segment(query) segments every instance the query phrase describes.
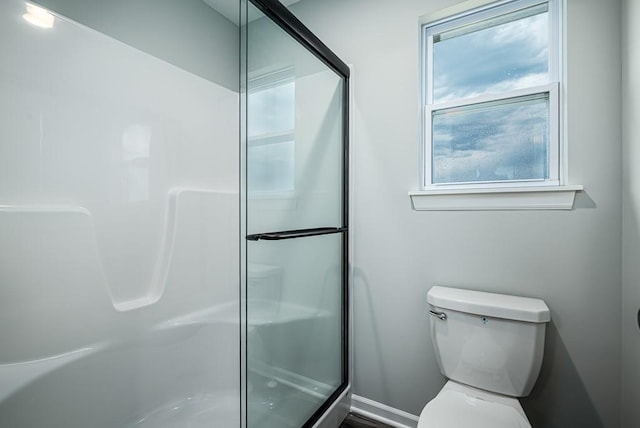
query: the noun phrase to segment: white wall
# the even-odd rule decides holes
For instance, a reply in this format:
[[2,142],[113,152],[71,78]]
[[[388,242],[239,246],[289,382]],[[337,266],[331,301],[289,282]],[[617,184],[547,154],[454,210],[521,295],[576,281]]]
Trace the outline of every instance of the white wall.
[[637,23],[640,18],[640,2],[636,0],[624,0],[622,18],[622,51],[623,65],[622,74],[623,78],[622,91],[623,113],[623,234],[622,293],[622,370],[623,374],[622,383],[623,427],[640,427],[640,365],[640,332],[637,320],[637,314],[640,307],[640,268],[637,257],[640,253],[640,167],[640,125],[637,120],[640,114],[640,32]]
[[452,0],[405,0],[398,2],[379,0],[303,1],[291,7],[295,14],[353,69],[354,108],[354,201],[355,268],[354,299],[355,334],[354,393],[417,415],[445,382],[436,363],[428,328],[425,299],[427,290],[435,284],[465,287],[543,298],[552,310],[552,323],[548,326],[544,365],[535,389],[522,403],[534,427],[620,427],[621,187],[619,1],[568,0],[568,56],[569,184],[583,184],[586,191],[578,196],[575,209],[567,212],[413,212],[406,191],[417,189],[419,114],[419,16],[457,2]]

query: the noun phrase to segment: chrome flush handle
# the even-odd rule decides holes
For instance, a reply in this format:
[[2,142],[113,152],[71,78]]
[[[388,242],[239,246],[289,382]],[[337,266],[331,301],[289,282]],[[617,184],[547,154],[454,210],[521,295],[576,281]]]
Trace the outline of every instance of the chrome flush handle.
[[438,312],[431,310],[429,310],[429,314],[432,316],[436,317],[443,321],[444,321],[448,318],[447,317],[446,313],[442,312]]

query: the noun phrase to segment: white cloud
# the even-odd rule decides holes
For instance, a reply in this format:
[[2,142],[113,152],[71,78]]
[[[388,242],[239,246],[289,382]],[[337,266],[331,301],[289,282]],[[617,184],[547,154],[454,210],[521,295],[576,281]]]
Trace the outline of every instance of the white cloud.
[[546,13],[493,27],[437,43],[434,58],[434,98],[439,102],[469,97],[478,95],[522,88],[531,85],[540,85],[548,82],[548,17]]

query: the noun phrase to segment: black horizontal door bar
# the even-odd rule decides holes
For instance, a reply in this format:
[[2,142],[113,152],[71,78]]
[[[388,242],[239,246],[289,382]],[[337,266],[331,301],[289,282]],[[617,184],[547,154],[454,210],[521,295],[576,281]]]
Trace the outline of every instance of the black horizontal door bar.
[[268,240],[281,240],[315,236],[333,234],[346,232],[349,229],[344,227],[339,228],[331,227],[318,228],[272,232],[247,235],[246,239],[251,241]]

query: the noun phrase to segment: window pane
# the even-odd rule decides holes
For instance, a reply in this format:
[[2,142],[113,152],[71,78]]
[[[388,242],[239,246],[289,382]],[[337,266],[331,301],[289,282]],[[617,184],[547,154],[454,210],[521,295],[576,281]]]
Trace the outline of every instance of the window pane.
[[487,93],[496,93],[549,83],[549,21],[548,4],[543,4],[438,34],[434,34],[433,53],[433,101],[438,102],[469,97]]
[[432,179],[434,184],[502,181],[513,180],[541,180],[549,178],[548,165],[549,139],[549,93],[535,95],[442,110],[434,111],[432,118],[432,140],[433,148]]

